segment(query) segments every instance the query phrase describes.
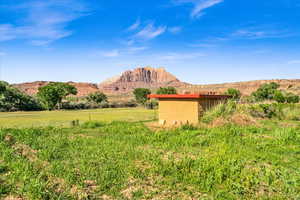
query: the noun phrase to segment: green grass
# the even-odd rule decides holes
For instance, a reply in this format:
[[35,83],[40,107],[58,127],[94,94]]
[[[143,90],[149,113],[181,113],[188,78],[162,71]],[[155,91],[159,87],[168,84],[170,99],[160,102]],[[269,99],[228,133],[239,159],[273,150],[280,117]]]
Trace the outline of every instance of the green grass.
[[192,199],[300,199],[300,126],[280,127],[275,123],[270,123],[259,127],[247,126],[242,127],[230,124],[221,127],[209,128],[186,127],[172,130],[162,130],[154,132],[147,128],[143,123],[121,122],[102,123],[90,122],[81,127],[67,128],[45,128],[1,129],[0,136],[0,198],[10,195],[30,199]]
[[[206,114],[208,122],[198,127],[186,125],[176,129],[162,129],[150,130],[143,122],[152,121],[156,116],[156,111],[138,108],[124,109],[108,109],[73,111],[33,112],[0,113],[0,161],[0,199],[10,197],[36,200],[43,199],[196,199],[300,199],[300,138],[299,107],[285,107],[285,117],[270,119],[255,119],[257,123],[245,125],[232,124],[234,120],[225,119],[237,112],[246,114],[247,109],[240,107],[223,110],[222,106]],[[213,126],[208,123],[219,117],[224,117],[225,125]]]
[[79,122],[83,122],[93,120],[108,122],[115,121],[127,121],[132,122],[144,120],[153,120],[156,115],[155,111],[151,110],[147,110],[142,108],[112,108],[108,109],[81,110],[71,111],[52,111],[30,112],[0,112],[0,127],[28,127],[51,126],[70,126],[71,120],[79,120]]

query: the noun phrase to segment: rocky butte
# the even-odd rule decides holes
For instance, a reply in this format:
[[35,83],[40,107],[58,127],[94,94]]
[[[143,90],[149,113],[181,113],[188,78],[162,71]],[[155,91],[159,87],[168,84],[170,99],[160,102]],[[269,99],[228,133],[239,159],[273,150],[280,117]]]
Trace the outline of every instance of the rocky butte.
[[164,68],[157,68],[145,67],[143,68],[137,68],[133,70],[129,70],[124,72],[120,76],[110,79],[99,84],[99,89],[106,93],[126,93],[130,92],[136,88],[146,88],[155,89],[155,88],[171,86],[176,87],[182,87],[189,84],[180,81],[173,75],[165,70]]

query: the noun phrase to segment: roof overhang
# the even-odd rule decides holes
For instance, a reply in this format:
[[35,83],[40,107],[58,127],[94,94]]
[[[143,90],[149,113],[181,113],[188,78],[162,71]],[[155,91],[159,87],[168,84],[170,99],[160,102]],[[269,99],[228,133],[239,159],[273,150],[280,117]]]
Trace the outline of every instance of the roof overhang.
[[232,97],[229,95],[214,95],[196,94],[176,94],[164,95],[152,94],[147,96],[148,98],[165,99],[228,99]]

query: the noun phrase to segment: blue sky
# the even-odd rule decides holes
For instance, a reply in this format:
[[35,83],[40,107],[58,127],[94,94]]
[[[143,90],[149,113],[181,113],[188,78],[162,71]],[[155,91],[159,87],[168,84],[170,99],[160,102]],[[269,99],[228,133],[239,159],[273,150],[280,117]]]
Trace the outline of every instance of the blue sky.
[[126,1],[112,0],[0,0],[0,53],[1,79],[13,83],[41,80],[90,82],[98,83],[112,76],[117,75],[126,70],[141,66],[164,67],[183,81],[202,84],[265,79],[290,78],[300,78],[300,0],[194,0],[158,0],[152,1],[130,0]]

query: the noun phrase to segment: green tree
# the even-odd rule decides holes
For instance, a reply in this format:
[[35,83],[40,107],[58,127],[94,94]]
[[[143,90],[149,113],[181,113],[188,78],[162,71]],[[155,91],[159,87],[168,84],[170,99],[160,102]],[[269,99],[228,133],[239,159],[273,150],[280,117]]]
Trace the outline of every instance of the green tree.
[[156,92],[156,94],[177,94],[177,92],[176,88],[172,87],[160,87]]
[[100,92],[94,92],[96,93],[92,93],[88,95],[87,99],[89,102],[93,102],[94,103],[99,104],[103,102],[107,102],[107,97],[104,93]]
[[225,93],[227,95],[233,96],[232,97],[232,99],[237,100],[239,100],[241,97],[241,92],[237,89],[233,88],[229,88]]
[[280,85],[274,82],[273,82],[268,84],[269,83],[263,84],[259,89],[258,87],[257,91],[253,92],[252,95],[255,99],[257,101],[268,100],[272,100],[274,98],[275,92],[279,87]]
[[273,99],[279,103],[285,103],[286,102],[286,98],[282,92],[278,90],[277,89],[274,93],[274,98]]
[[37,110],[41,110],[41,107],[38,101],[32,97],[11,86],[7,83],[3,81],[0,81],[0,111],[16,111],[20,110],[27,111]]
[[58,82],[54,83],[50,83],[47,85],[39,88],[37,95],[38,97],[44,105],[48,110],[53,110],[57,105],[59,109],[63,99],[64,98],[69,95],[76,95],[77,93],[77,89],[73,86],[66,83],[61,83]]
[[133,92],[134,95],[137,102],[144,105],[146,103],[147,99],[147,95],[151,94],[151,90],[146,88],[136,88]]

